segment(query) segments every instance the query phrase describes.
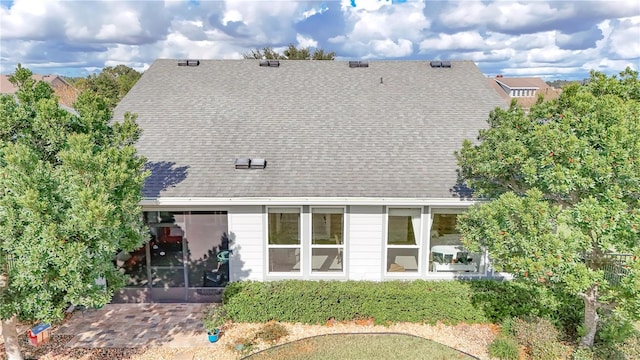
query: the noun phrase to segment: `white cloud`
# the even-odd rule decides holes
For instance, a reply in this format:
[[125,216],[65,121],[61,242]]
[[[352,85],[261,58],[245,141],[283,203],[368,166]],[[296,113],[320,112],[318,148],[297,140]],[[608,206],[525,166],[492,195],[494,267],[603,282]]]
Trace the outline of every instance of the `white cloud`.
[[59,1],[35,0],[31,1],[21,0],[16,0],[11,8],[0,7],[1,29],[2,38],[9,39],[25,39],[29,40],[44,39],[48,36],[52,36],[58,35],[63,27],[61,25],[62,21],[63,9]]
[[555,46],[550,46],[545,48],[531,49],[527,54],[527,61],[530,63],[555,63],[568,62],[577,55],[578,55],[576,51],[572,51],[560,49]]
[[480,27],[495,31],[499,31],[507,33],[535,33],[540,31],[559,30],[566,30],[580,28],[585,29],[605,18],[628,16],[632,14],[640,14],[640,7],[637,1],[618,0],[554,1],[531,1],[517,2],[508,0],[502,1],[469,0],[458,2],[454,8],[440,14],[440,20],[448,27],[455,29],[462,29],[472,27]]
[[360,0],[354,1],[356,5],[355,8],[352,4],[352,0],[342,0],[341,4],[343,9],[360,10],[371,11],[375,11],[385,6],[389,5],[389,3],[385,1],[373,0]]
[[318,14],[322,14],[328,10],[327,4],[323,3],[318,7],[314,7],[309,10],[303,12],[302,15],[302,19],[306,19]]
[[373,53],[377,56],[390,57],[402,57],[410,55],[413,51],[413,44],[410,40],[404,39],[400,39],[396,42],[389,39],[384,40],[374,40],[370,43],[373,49]]
[[204,59],[227,58],[242,58],[241,52],[228,42],[223,42],[207,40],[197,41],[191,40],[180,34],[171,34],[166,40],[162,42],[161,46],[156,46],[152,49],[161,49],[154,58],[181,58]]
[[555,69],[559,78],[575,73],[577,78],[592,68],[615,74],[628,65],[638,67],[640,59],[640,3],[636,0],[627,1],[609,0],[560,1],[528,0],[470,0],[455,2],[416,0],[397,2],[389,0],[355,0],[355,8],[349,0],[318,2],[302,2],[283,0],[201,0],[197,2],[186,0],[145,1],[137,0],[15,0],[10,7],[6,1],[0,5],[0,72],[12,71],[18,62],[45,70],[66,67],[78,72],[122,63],[142,70],[157,58],[239,58],[251,48],[270,46],[281,52],[289,43],[335,51],[339,58],[406,58],[417,59],[432,58],[469,59],[477,62],[484,72],[495,73],[534,75],[538,72],[547,76]]
[[318,47],[318,42],[309,37],[305,37],[301,34],[297,34],[296,36],[297,46],[303,48],[310,47],[314,48]]
[[[431,25],[423,13],[425,4],[420,2],[412,2],[383,7],[378,11],[364,11],[348,10],[346,13],[346,20],[352,27],[352,31],[346,35],[350,40],[361,41],[373,39],[389,39],[396,40],[400,38],[415,40],[419,39],[423,30],[428,28]],[[385,4],[384,1],[375,1],[373,2]]]
[[477,51],[467,52],[462,55],[459,59],[467,59],[471,60],[475,62],[488,62],[492,63],[501,62],[505,62],[512,58],[514,54],[514,50],[506,48],[508,49],[504,49],[485,51]]
[[226,12],[222,20],[223,25],[227,25],[229,21],[236,22],[241,22],[243,21],[243,17],[241,13],[238,11],[233,9]]
[[428,49],[433,50],[475,50],[485,48],[487,47],[485,42],[478,32],[472,31],[467,31],[454,34],[439,34],[437,38],[425,39],[420,43],[419,48],[422,50]]
[[104,40],[112,42],[117,42],[118,40],[123,38],[140,36],[144,33],[138,17],[140,15],[130,10],[125,10],[121,12],[117,18],[113,19],[113,23],[103,24],[97,34],[95,35],[97,40]]
[[618,23],[612,30],[609,37],[609,44],[611,52],[622,58],[640,58],[640,16],[621,19]]
[[552,78],[558,75],[567,75],[583,70],[581,67],[528,67],[526,68],[502,68],[500,74],[507,76],[519,77],[526,76],[530,76],[548,78]]
[[420,41],[423,31],[429,28],[430,22],[424,14],[425,2],[410,2],[392,5],[390,1],[356,1],[357,7],[346,6],[343,1],[343,8],[345,15],[345,28],[350,30],[343,35],[331,38],[329,42],[342,45],[344,52],[352,53],[362,57],[372,58],[385,57],[399,57],[411,55],[413,51],[413,43]]

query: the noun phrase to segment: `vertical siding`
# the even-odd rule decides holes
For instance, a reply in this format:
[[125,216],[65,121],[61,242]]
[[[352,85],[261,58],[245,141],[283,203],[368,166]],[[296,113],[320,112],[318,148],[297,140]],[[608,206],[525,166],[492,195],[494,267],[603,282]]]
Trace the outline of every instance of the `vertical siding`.
[[378,281],[382,280],[383,252],[383,230],[384,219],[382,206],[350,206],[349,225],[348,252],[349,260],[348,276],[350,280],[363,280]]
[[230,281],[249,280],[255,280],[260,281],[264,280],[264,255],[265,247],[263,235],[264,228],[263,223],[264,219],[262,206],[234,206],[229,208],[229,231],[232,241],[231,248],[233,249],[233,253],[230,258]]

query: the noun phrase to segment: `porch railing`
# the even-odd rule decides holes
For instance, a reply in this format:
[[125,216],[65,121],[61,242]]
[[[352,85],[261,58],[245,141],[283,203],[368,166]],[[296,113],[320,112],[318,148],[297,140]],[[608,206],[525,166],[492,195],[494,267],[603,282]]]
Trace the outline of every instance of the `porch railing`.
[[631,263],[637,260],[637,256],[630,254],[607,254],[607,257],[610,261],[602,267],[605,272],[605,279],[612,284],[619,284],[622,278],[630,274],[630,269]]

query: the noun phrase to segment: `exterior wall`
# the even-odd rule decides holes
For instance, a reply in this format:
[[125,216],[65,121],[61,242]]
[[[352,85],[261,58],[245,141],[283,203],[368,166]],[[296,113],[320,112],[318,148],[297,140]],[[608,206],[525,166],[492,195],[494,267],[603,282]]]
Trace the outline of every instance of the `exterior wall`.
[[383,251],[384,227],[385,219],[382,206],[350,206],[349,215],[349,229],[347,243],[348,265],[350,266],[347,272],[349,280],[367,280],[378,281],[382,279],[384,257]]
[[229,232],[231,239],[231,246],[232,252],[229,263],[230,267],[230,281],[249,280],[263,281],[265,277],[264,270],[265,270],[264,255],[266,250],[264,231],[265,228],[263,210],[263,206],[234,206],[229,208]]
[[[311,212],[315,205],[279,204],[275,207],[296,208],[301,211],[300,222],[301,242],[299,267],[300,271],[288,273],[269,273],[267,268],[268,260],[267,248],[268,218],[266,205],[238,205],[216,206],[215,210],[228,211],[228,232],[230,241],[229,281],[251,280],[256,281],[267,281],[285,279],[325,280],[330,279],[376,281],[399,279],[450,279],[492,277],[500,275],[492,273],[485,254],[481,264],[485,270],[477,272],[464,272],[430,271],[430,254],[433,240],[430,227],[433,220],[433,213],[458,213],[464,211],[465,205],[450,206],[356,205],[344,206],[344,272],[312,272],[310,268],[312,260],[311,251]],[[411,209],[421,209],[420,230],[415,235],[419,244],[417,271],[390,271],[387,258],[389,247],[387,241],[388,212],[390,208]],[[213,207],[196,206],[192,207],[164,208],[173,211],[198,211],[215,209]]]

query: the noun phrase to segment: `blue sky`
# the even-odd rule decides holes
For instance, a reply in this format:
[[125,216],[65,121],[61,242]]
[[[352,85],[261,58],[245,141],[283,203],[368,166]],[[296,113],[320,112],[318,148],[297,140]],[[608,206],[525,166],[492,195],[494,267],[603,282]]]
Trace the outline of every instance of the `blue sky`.
[[156,58],[236,59],[253,48],[272,47],[280,51],[290,43],[300,46],[318,47],[338,53],[339,59],[398,60],[467,59],[475,61],[485,75],[524,76],[539,76],[549,79],[584,79],[592,68],[613,75],[628,66],[638,70],[640,66],[640,0],[553,1],[471,0],[460,1],[406,0],[328,0],[324,1],[248,0],[0,0],[0,73],[11,73],[18,62],[38,73],[83,76],[107,66],[122,64],[144,71]]

